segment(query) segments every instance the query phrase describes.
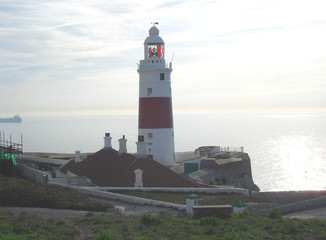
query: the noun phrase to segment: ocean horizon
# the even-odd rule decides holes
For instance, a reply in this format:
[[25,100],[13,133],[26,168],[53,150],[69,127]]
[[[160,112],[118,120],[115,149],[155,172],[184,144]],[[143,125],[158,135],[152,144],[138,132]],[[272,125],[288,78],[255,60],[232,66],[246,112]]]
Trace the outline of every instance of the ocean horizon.
[[[175,152],[192,151],[201,146],[244,147],[244,151],[248,153],[251,159],[253,179],[262,191],[314,190],[326,190],[326,130],[325,126],[326,118],[326,113],[214,113],[210,114],[174,114]],[[73,153],[77,150],[84,152],[95,152],[103,148],[103,136],[108,131],[112,137],[112,147],[118,150],[118,139],[125,135],[127,140],[127,150],[132,153],[136,152],[136,143],[138,136],[138,115],[108,115],[106,116],[27,117],[22,116],[23,123],[0,123],[1,138],[5,135],[6,140],[10,140],[10,135],[13,142],[21,143],[21,134],[23,138],[23,152]]]

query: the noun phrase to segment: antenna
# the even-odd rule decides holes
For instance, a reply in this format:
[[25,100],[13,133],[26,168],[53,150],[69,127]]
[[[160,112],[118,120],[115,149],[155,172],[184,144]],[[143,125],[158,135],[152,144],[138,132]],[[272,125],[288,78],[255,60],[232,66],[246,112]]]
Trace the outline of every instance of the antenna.
[[174,55],[175,51],[174,51],[172,56],[170,62],[172,62]]

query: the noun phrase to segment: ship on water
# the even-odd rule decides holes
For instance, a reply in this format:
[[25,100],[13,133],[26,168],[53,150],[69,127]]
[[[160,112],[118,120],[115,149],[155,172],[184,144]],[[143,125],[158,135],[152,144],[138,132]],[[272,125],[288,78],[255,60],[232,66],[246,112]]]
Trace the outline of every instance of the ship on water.
[[22,122],[22,118],[18,115],[13,116],[15,117],[7,118],[0,118],[0,123],[18,123]]

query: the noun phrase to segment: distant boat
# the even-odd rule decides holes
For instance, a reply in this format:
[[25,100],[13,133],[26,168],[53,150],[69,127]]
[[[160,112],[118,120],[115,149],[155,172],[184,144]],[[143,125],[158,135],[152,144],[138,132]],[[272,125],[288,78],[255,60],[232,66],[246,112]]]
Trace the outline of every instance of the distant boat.
[[22,118],[18,115],[13,116],[15,117],[9,118],[0,118],[0,123],[18,123],[22,122]]

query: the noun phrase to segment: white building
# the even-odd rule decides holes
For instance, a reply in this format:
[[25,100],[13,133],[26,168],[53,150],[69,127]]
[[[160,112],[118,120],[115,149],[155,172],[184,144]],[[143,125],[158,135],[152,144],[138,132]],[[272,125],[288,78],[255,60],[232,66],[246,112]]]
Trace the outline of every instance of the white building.
[[175,164],[173,116],[172,110],[171,87],[171,81],[172,63],[168,67],[165,61],[164,43],[163,39],[159,36],[159,31],[154,24],[149,31],[149,36],[145,39],[144,46],[144,59],[140,61],[138,66],[139,80],[139,111],[138,142],[144,142],[146,145],[145,153],[148,155],[152,155],[155,160],[166,166],[171,166]]

